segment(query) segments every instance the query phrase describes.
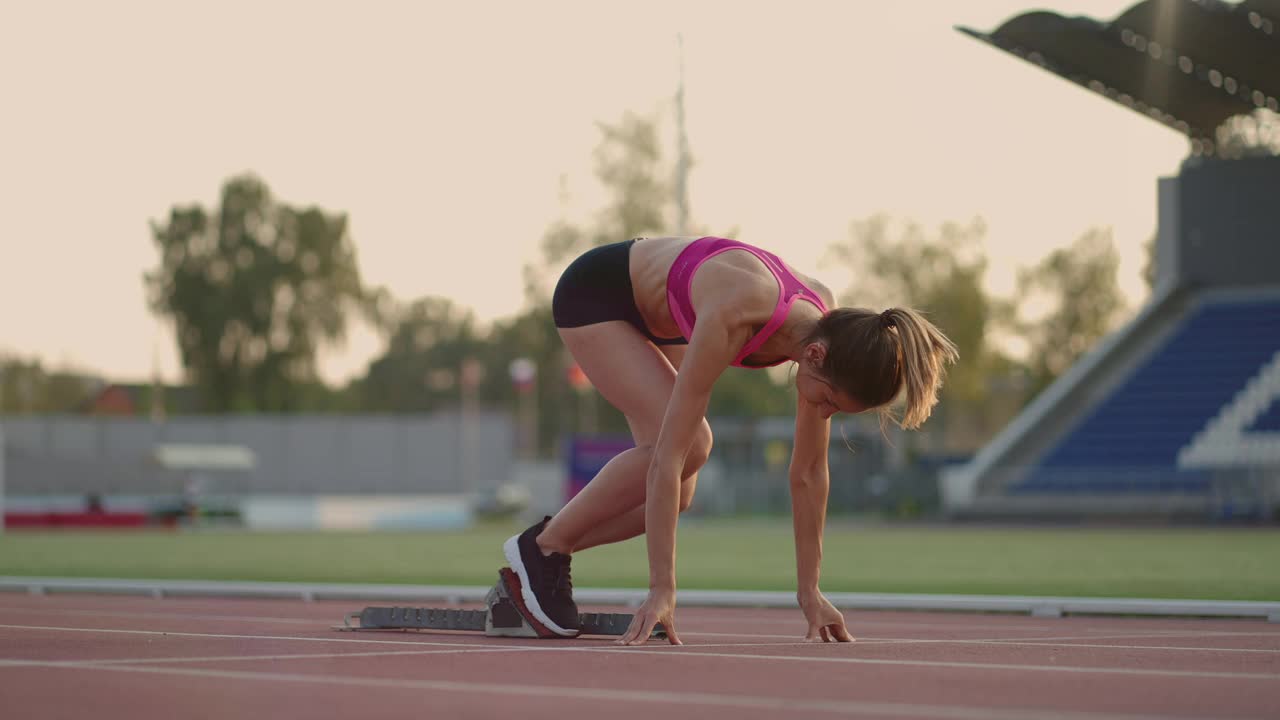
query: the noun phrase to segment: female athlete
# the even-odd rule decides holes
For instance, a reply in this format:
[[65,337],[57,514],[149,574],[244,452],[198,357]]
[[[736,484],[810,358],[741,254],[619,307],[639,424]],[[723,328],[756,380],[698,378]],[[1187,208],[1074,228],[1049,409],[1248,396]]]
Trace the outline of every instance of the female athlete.
[[947,364],[957,359],[956,346],[922,316],[910,309],[867,310],[835,307],[832,292],[764,250],[728,238],[638,238],[595,248],[576,259],[561,276],[553,296],[553,318],[568,350],[600,393],[627,418],[636,446],[614,457],[562,510],[504,543],[505,557],[521,580],[523,602],[534,617],[556,635],[575,636],[579,629],[569,570],[571,553],[646,534],[649,568],[649,593],[619,643],[642,644],[661,621],[672,644],[681,644],[675,622],[677,517],[692,502],[698,473],[712,448],[712,432],[704,417],[714,382],[728,366],[759,368],[795,361],[798,400],[793,451],[789,469],[797,568],[797,599],[808,623],[807,641],[852,641],[842,615],[819,591],[821,552],[829,484],[828,451],[831,415],[876,410],[884,416],[893,400],[904,394],[901,427],[916,428],[930,416]]

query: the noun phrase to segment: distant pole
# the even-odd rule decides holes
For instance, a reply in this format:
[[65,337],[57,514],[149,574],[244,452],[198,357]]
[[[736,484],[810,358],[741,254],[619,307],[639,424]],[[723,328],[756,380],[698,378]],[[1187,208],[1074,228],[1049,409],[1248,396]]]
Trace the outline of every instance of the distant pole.
[[164,385],[160,367],[158,344],[153,341],[153,357],[152,380],[149,402],[149,415],[152,422],[157,423],[165,422],[166,414],[164,400]]
[[517,397],[517,424],[519,435],[517,445],[519,457],[524,460],[534,460],[537,452],[537,366],[531,358],[519,357],[511,362],[509,371]]
[[478,452],[478,388],[483,378],[483,367],[477,359],[467,356],[461,363],[459,370],[460,402],[460,431],[459,466],[463,491],[469,494],[477,490],[476,463]]
[[678,54],[678,86],[675,99],[677,128],[677,159],[676,176],[674,186],[677,211],[677,229],[680,236],[690,235],[688,189],[687,184],[690,165],[689,150],[685,124],[683,35],[677,34]]

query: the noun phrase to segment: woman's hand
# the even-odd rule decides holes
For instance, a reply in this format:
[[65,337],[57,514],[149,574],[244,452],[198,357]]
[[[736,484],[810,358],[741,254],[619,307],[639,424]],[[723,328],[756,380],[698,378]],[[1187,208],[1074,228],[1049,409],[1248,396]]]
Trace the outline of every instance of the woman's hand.
[[847,630],[843,615],[825,597],[820,591],[816,590],[810,593],[801,593],[798,597],[799,603],[808,623],[808,627],[805,638],[805,642],[816,642],[820,639],[824,642],[829,642],[833,639],[838,642],[853,642],[854,640]]
[[660,622],[664,626],[668,641],[671,645],[682,645],[675,630],[674,617],[676,592],[674,587],[668,588],[651,588],[647,598],[634,615],[631,623],[625,634],[618,640],[616,644],[633,645],[645,644],[655,625]]

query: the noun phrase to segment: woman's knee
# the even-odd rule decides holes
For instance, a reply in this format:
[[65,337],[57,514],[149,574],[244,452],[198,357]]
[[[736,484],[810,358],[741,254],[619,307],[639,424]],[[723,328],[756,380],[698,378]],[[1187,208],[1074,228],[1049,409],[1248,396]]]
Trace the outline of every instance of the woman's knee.
[[682,481],[691,478],[703,467],[709,458],[713,443],[713,436],[708,422],[703,419],[688,450],[682,475]]

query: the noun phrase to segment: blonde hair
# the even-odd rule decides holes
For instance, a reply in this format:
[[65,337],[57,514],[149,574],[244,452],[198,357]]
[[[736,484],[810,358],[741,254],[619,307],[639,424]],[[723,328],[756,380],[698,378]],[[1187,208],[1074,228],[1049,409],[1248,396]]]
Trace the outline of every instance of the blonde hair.
[[[878,409],[883,418],[891,418],[903,429],[917,429],[927,420],[937,402],[947,363],[958,360],[957,348],[941,331],[915,310],[904,308],[890,308],[880,313],[860,308],[836,308],[824,315],[806,342],[822,342],[828,347],[821,371],[838,387],[862,405]],[[902,418],[893,418],[889,405],[900,395],[906,395]]]

